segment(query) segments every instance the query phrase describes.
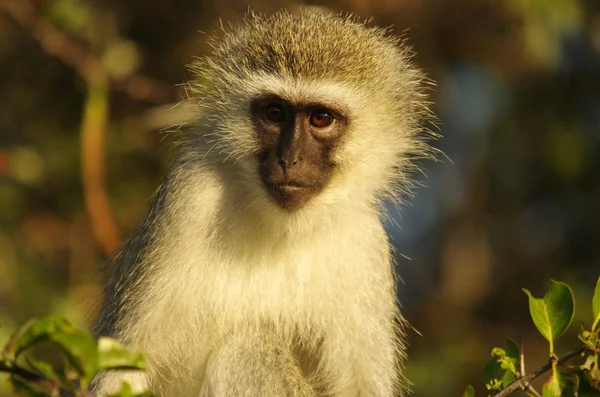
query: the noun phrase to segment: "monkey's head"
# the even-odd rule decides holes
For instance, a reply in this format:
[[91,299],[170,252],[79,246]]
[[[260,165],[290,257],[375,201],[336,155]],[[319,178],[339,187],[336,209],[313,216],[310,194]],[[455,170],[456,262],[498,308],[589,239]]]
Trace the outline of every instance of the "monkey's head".
[[[207,156],[228,164],[241,176],[234,182],[248,189],[248,198],[262,197],[288,212],[320,204],[337,204],[341,201],[374,204],[400,186],[405,191],[411,187],[407,175],[413,159],[429,153],[422,124],[430,115],[423,91],[424,76],[410,61],[410,52],[404,44],[381,29],[369,27],[353,18],[305,9],[297,13],[280,12],[268,17],[250,15],[242,25],[225,34],[223,39],[215,42],[213,52],[191,66],[198,79],[191,85],[201,106],[199,136]],[[260,192],[253,190],[260,185]]]

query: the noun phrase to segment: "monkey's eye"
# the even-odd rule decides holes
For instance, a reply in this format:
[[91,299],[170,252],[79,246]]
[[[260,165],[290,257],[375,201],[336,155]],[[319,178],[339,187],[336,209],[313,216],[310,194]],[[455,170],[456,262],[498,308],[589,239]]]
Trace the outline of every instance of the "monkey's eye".
[[285,108],[281,104],[277,103],[270,103],[264,108],[263,112],[263,116],[265,120],[271,123],[283,123],[287,121],[287,117]]
[[329,126],[334,122],[334,117],[331,112],[325,109],[318,109],[311,112],[309,116],[309,121],[312,126],[319,128],[324,128]]

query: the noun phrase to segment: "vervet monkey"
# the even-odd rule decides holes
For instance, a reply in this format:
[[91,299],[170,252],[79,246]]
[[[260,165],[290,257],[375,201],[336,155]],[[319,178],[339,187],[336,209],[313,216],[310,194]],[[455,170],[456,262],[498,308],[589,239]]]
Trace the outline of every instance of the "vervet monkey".
[[213,396],[404,396],[406,386],[401,369],[404,353],[402,338],[404,322],[397,307],[390,246],[382,225],[382,202],[409,190],[412,160],[430,154],[422,124],[430,115],[424,92],[424,75],[410,62],[410,50],[382,29],[369,27],[354,18],[305,9],[297,13],[279,12],[268,17],[252,15],[215,44],[211,54],[192,65],[196,76],[191,88],[198,113],[180,142],[179,152],[143,223],[111,260],[103,308],[95,334],[114,337],[147,356],[150,371],[135,373],[107,373],[96,380],[95,395],[104,395],[119,388],[123,379],[138,389],[148,388],[162,397]]

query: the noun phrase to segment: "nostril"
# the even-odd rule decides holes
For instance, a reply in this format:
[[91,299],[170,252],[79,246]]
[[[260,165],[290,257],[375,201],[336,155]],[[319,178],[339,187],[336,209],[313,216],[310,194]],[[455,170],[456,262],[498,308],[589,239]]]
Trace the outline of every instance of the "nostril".
[[289,153],[285,155],[281,155],[279,158],[279,162],[284,168],[288,168],[295,165],[300,161],[302,160],[302,157],[298,155],[300,154],[294,153]]
[[288,162],[282,155],[279,159],[279,164],[284,167],[287,167],[288,166]]

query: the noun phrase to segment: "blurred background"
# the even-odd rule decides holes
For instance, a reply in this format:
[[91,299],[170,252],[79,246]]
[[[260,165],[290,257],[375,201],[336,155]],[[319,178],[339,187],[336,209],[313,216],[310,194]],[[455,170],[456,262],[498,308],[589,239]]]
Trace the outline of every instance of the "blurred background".
[[[398,252],[399,294],[405,314],[416,330],[410,333],[408,374],[416,397],[459,396],[469,382],[483,395],[482,368],[492,349],[510,336],[524,345],[529,371],[547,360],[547,346],[530,321],[524,287],[541,297],[551,278],[571,283],[578,303],[575,325],[591,319],[591,294],[600,268],[600,0],[335,0],[307,3],[373,18],[376,25],[391,26],[396,34],[404,34],[417,53],[416,61],[438,85],[431,94],[443,138],[434,144],[448,156],[439,162],[423,162],[428,177],[417,175],[423,184],[409,206],[392,210],[388,230]],[[173,155],[162,130],[186,116],[175,104],[186,92],[181,84],[192,77],[185,65],[208,50],[207,35],[219,35],[221,24],[240,22],[249,5],[247,0],[156,0],[134,1],[102,0],[0,0],[0,340],[31,316],[57,311],[83,327],[92,321],[100,295],[98,265],[139,222]],[[297,1],[250,1],[251,8],[262,13],[301,5]],[[573,345],[577,325],[557,350],[560,354]]]

